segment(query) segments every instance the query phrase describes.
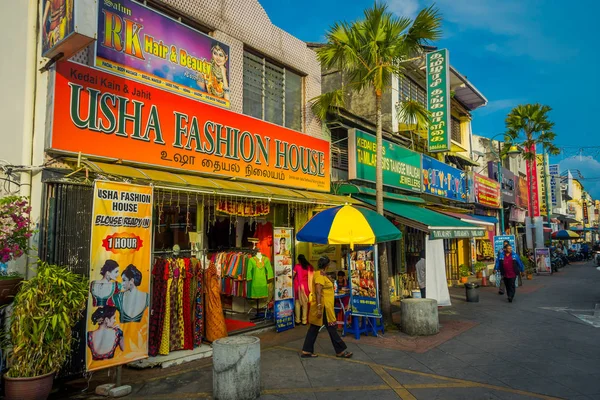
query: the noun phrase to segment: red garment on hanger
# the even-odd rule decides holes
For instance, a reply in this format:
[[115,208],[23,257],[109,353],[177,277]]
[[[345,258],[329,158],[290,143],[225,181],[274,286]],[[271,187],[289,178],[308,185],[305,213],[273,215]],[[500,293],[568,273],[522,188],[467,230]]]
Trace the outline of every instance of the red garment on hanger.
[[261,253],[271,259],[273,258],[273,226],[271,222],[267,222],[263,224],[257,224],[256,231],[255,235],[259,240],[257,247]]

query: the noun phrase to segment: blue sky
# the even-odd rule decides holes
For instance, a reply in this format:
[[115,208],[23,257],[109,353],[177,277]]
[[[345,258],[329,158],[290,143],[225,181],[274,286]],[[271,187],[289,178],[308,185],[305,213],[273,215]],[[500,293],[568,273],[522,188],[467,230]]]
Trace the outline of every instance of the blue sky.
[[[557,146],[600,146],[600,139],[595,126],[587,122],[598,113],[594,100],[600,89],[600,54],[597,50],[597,37],[600,31],[597,21],[600,5],[591,0],[438,0],[434,3],[440,8],[444,18],[444,38],[435,45],[450,49],[451,63],[475,85],[489,100],[488,106],[474,112],[473,133],[489,137],[504,130],[504,118],[513,106],[521,103],[538,102],[550,105],[554,109],[550,117],[556,121]],[[373,3],[369,0],[259,0],[274,24],[304,41],[322,41],[325,32],[333,22],[342,20],[351,21],[362,16],[362,11]],[[600,177],[600,150],[584,150],[581,157],[572,157],[578,150],[568,147],[563,154],[552,161],[561,163],[561,167],[579,169],[584,177]],[[389,8],[400,15],[415,16],[421,8],[433,3],[425,0],[387,0]],[[584,185],[596,198],[600,198],[600,181],[584,181]],[[578,116],[572,113],[574,106],[578,109]],[[298,17],[309,14],[309,18],[303,20]]]

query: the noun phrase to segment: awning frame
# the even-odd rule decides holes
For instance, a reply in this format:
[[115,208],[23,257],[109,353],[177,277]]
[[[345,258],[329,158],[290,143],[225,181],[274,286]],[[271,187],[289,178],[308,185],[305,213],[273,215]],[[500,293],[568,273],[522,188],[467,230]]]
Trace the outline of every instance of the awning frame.
[[180,173],[158,169],[143,168],[136,166],[108,163],[97,161],[85,160],[83,162],[91,172],[101,176],[115,178],[123,180],[141,180],[160,190],[165,190],[214,195],[265,200],[286,203],[314,204],[320,206],[335,206],[347,204],[361,203],[349,196],[341,196],[323,192],[314,192],[306,190],[280,187],[233,180],[221,179],[190,174]]

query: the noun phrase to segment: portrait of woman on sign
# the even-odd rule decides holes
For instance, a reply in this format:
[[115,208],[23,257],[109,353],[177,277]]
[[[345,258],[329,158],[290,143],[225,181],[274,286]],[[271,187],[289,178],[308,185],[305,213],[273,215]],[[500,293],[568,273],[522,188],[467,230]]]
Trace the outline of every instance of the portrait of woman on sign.
[[142,284],[142,274],[134,265],[130,264],[123,272],[121,276],[122,280],[121,287],[121,292],[115,296],[115,304],[120,314],[120,323],[140,322],[149,303],[149,294],[141,291],[137,288]]
[[205,91],[210,95],[227,100],[230,100],[230,92],[227,67],[228,55],[221,44],[217,42],[213,42],[211,49],[211,63],[210,72],[201,75],[197,83],[201,90]]
[[114,299],[116,295],[120,292],[120,284],[116,281],[119,275],[119,266],[117,262],[109,259],[110,260],[106,260],[100,271],[101,279],[92,281],[90,284],[90,292],[92,296],[93,305],[94,307],[115,306]]
[[104,360],[113,358],[118,347],[123,352],[125,349],[123,332],[116,323],[116,307],[112,306],[105,306],[97,309],[91,316],[91,320],[94,325],[98,325],[97,329],[87,333],[87,344],[91,351],[93,360]]

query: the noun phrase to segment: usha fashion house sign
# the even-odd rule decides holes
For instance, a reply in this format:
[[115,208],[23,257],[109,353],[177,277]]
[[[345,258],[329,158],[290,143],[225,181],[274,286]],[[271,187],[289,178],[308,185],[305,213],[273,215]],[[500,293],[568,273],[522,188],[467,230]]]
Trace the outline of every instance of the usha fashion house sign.
[[59,152],[84,154],[204,173],[322,191],[330,191],[329,162],[329,142],[233,112],[73,63],[58,63],[54,81],[53,117],[49,149]]

